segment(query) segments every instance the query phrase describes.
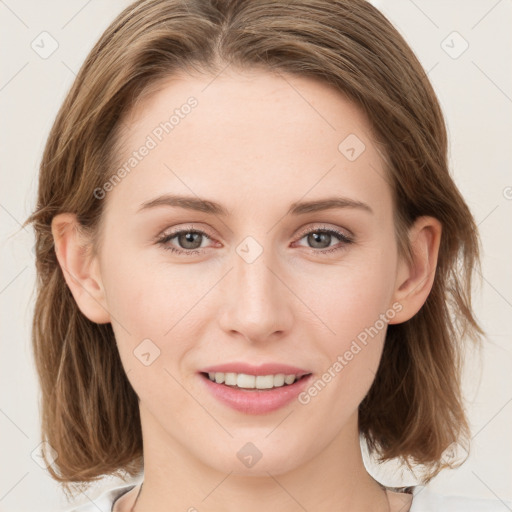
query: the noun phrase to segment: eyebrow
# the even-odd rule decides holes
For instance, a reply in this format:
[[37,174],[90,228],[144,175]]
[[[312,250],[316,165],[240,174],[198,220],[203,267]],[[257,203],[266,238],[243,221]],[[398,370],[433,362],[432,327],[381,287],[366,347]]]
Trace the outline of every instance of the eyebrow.
[[[230,215],[230,212],[222,205],[214,201],[203,199],[197,197],[166,194],[141,204],[138,212],[161,206],[177,207],[225,217]],[[370,206],[363,202],[349,198],[341,197],[329,197],[324,199],[309,201],[299,201],[292,203],[286,215],[298,215],[327,210],[341,208],[354,208],[363,210],[373,214],[373,211]]]

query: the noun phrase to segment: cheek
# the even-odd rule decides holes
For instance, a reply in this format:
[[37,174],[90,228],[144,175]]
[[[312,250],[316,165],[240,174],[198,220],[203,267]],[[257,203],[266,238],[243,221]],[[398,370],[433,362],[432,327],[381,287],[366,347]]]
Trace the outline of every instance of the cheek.
[[142,402],[154,405],[154,413],[171,418],[171,412],[187,406],[187,397],[175,380],[182,381],[177,369],[193,346],[193,337],[183,335],[191,330],[190,322],[193,316],[188,314],[200,295],[198,290],[191,290],[186,281],[179,272],[171,273],[160,268],[146,265],[143,259],[139,258],[125,258],[117,261],[109,266],[106,287],[108,291],[108,305],[112,318],[112,324],[119,353],[127,378]]
[[[355,410],[368,391],[375,377],[378,367],[384,343],[388,321],[393,318],[395,312],[391,304],[392,300],[394,281],[395,257],[393,252],[384,253],[376,251],[352,264],[347,260],[347,265],[329,269],[329,286],[320,288],[323,292],[309,295],[312,310],[322,312],[318,315],[329,330],[324,329],[326,335],[318,339],[317,349],[321,349],[325,357],[324,373],[319,376],[319,381],[304,398],[305,403],[317,396],[319,406],[322,402],[326,408],[333,407],[341,417],[348,411]],[[326,282],[325,277],[317,276],[317,282]]]
[[[342,348],[366,328],[372,327],[391,306],[394,288],[395,276],[395,257],[392,251],[385,252],[376,250],[357,254],[357,256],[348,258],[341,264],[337,266],[332,265],[324,268],[320,268],[314,273],[308,272],[307,279],[303,278],[301,287],[308,306],[315,311],[326,326],[327,339],[332,340],[332,347],[337,350]],[[317,283],[317,287],[312,287],[310,283]]]
[[141,252],[133,251],[130,256],[127,251],[121,258],[105,259],[104,278],[108,306],[121,360],[134,389],[142,396],[146,390],[162,387],[166,388],[170,381],[174,383],[169,374],[178,376],[178,369],[187,359],[189,353],[194,350],[196,340],[200,338],[198,319],[205,319],[209,313],[205,309],[206,301],[202,300],[219,279],[213,272],[205,272],[197,265],[172,265],[164,261],[148,263],[148,259]]
[[114,322],[124,327],[135,337],[156,337],[161,338],[173,328],[188,313],[207,290],[209,280],[195,265],[173,265],[160,258],[156,263],[144,252],[156,250],[152,248],[141,251],[131,250],[119,257],[105,258],[105,266],[103,270],[108,308],[114,318]]

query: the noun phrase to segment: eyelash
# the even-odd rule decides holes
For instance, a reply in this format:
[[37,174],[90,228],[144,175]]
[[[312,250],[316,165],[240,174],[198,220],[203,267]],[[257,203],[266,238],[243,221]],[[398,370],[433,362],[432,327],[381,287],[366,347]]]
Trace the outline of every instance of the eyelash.
[[[177,236],[183,233],[192,233],[202,235],[211,240],[212,239],[208,234],[203,231],[194,229],[182,229],[163,236],[157,240],[157,244],[162,245],[163,249],[177,254],[189,256],[201,253],[204,249],[179,249],[167,244]],[[324,233],[332,235],[340,239],[343,245],[338,247],[334,247],[329,249],[319,249],[309,248],[314,254],[326,254],[331,253],[345,249],[346,245],[353,243],[353,239],[340,231],[332,228],[315,228],[301,233],[299,240],[312,233]]]

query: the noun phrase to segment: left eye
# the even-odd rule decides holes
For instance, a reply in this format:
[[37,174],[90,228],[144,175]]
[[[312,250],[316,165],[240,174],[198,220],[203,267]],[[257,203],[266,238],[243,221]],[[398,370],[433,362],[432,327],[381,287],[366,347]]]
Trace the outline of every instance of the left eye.
[[[323,228],[321,229],[316,229],[310,230],[304,234],[299,240],[306,238],[308,243],[313,244],[313,249],[325,249],[329,247],[333,237],[337,238],[342,243],[342,247],[336,246],[327,250],[314,251],[314,252],[327,253],[339,250],[344,248],[344,246],[353,242],[353,240],[340,231],[333,229]],[[326,241],[329,243],[324,247],[323,245]]]

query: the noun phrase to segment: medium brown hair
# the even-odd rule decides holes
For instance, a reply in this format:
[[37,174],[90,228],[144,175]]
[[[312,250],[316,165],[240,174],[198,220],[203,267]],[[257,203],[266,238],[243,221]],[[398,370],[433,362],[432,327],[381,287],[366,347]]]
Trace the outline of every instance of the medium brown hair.
[[239,69],[257,68],[310,77],[334,86],[365,113],[380,144],[393,197],[396,232],[401,256],[410,257],[407,230],[418,216],[429,215],[441,221],[443,230],[433,287],[422,309],[407,322],[388,327],[381,363],[373,385],[359,407],[359,429],[371,452],[382,461],[396,458],[408,465],[423,465],[423,482],[427,482],[447,465],[442,453],[453,443],[470,439],[462,397],[460,375],[464,339],[478,340],[482,332],[473,315],[471,304],[472,272],[479,263],[479,241],[473,217],[450,175],[447,160],[447,135],[443,117],[434,90],[416,57],[399,33],[375,7],[362,0],[143,0],[131,4],[113,21],[89,53],[59,111],[48,138],[40,168],[37,208],[24,224],[33,223],[36,238],[37,296],[33,321],[32,343],[42,392],[41,405],[42,436],[59,455],[48,471],[68,491],[70,482],[91,482],[104,475],[139,474],[143,467],[141,430],[137,396],[124,373],[111,325],[92,323],[82,314],[72,296],[57,261],[51,229],[52,217],[61,212],[75,212],[81,225],[96,241],[105,202],[93,194],[115,171],[116,143],[122,130],[123,116],[146,94],[178,71],[193,71],[217,76],[230,64]]

